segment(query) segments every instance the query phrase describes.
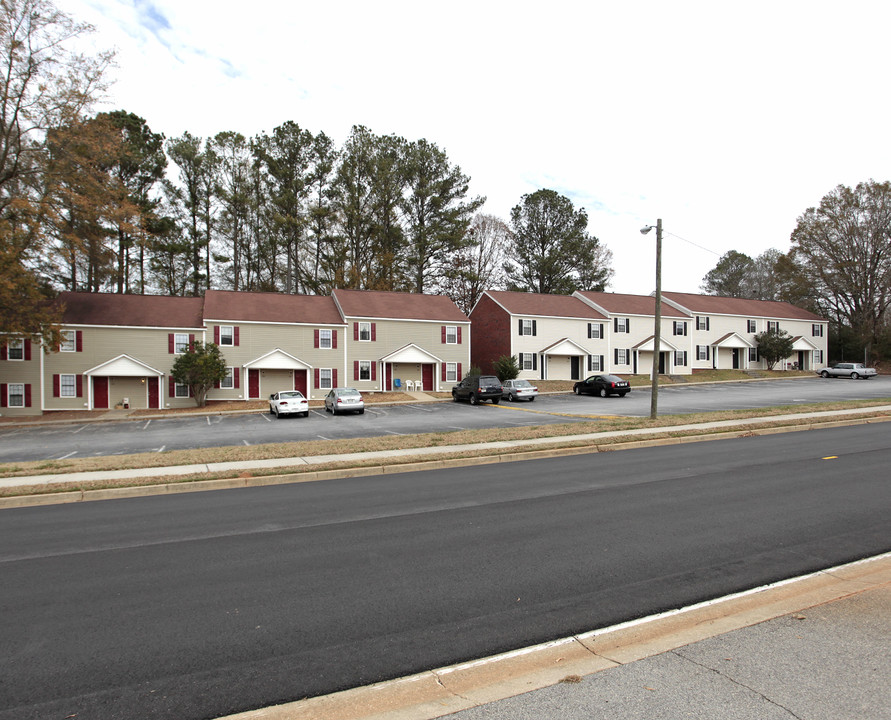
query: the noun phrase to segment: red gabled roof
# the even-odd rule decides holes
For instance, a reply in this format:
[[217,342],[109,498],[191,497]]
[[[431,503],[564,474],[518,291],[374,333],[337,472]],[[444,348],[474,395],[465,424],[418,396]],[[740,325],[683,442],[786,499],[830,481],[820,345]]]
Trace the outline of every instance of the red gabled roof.
[[786,302],[757,300],[706,295],[688,293],[664,292],[662,296],[695,313],[705,314],[709,313],[755,317],[778,318],[818,321],[825,320],[815,314]]
[[64,305],[63,324],[76,325],[129,326],[167,328],[202,328],[202,298],[100,293],[70,292],[59,293],[58,302]]
[[[576,294],[584,297],[613,315],[640,315],[653,317],[655,313],[655,301],[654,296],[588,291],[580,291]],[[664,301],[665,293],[661,305],[661,317],[674,317],[681,318],[687,316],[677,309]]]
[[303,295],[293,295],[278,293],[237,292],[233,291],[207,290],[205,294],[204,307],[204,318],[208,321],[250,321],[263,322],[326,325],[336,324],[342,325],[343,321],[332,298],[327,296]]
[[601,319],[606,317],[574,296],[487,290],[488,295],[512,315],[528,315],[590,319],[594,318]]
[[382,291],[354,290],[335,289],[332,295],[346,318],[372,318],[441,321],[456,322],[470,322],[467,318],[449,297],[442,295],[431,295]]

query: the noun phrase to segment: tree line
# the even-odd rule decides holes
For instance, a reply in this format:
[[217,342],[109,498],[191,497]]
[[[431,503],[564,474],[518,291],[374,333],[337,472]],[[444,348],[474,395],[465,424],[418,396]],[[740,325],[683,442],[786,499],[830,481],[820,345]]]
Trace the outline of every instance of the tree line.
[[58,11],[49,0],[1,0],[0,45],[3,63],[0,161],[0,331],[33,333],[46,330],[58,316],[47,301],[59,290],[198,296],[207,288],[317,294],[345,288],[448,294],[467,313],[486,287],[549,292],[604,289],[612,274],[610,253],[587,229],[587,213],[550,189],[524,195],[508,222],[479,212],[486,198],[469,195],[470,178],[432,141],[377,134],[357,124],[339,148],[324,132],[314,133],[290,121],[252,138],[232,130],[201,138],[188,132],[170,139],[152,129],[143,118],[124,110],[94,113],[90,109],[106,89],[105,77],[113,55],[85,56],[69,48],[94,30]]
[[783,300],[817,313],[830,321],[829,355],[835,360],[864,358],[868,362],[891,357],[891,182],[870,180],[858,184],[855,188],[839,185],[823,197],[819,205],[807,209],[798,219],[791,236],[791,248],[786,254],[772,248],[755,258],[734,250],[727,252],[703,279],[701,289],[710,294],[765,300]]

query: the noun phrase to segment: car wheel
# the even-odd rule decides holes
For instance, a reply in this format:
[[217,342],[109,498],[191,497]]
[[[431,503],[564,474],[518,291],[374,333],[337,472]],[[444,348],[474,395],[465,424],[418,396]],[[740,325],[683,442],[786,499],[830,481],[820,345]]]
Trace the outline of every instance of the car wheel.
[[829,377],[829,373],[825,370],[821,372],[821,376],[822,378],[826,379]]
[[575,394],[580,396],[581,394],[581,390],[579,386],[575,386],[574,389]]
[[499,404],[500,402],[500,398],[497,397],[492,399],[492,403],[495,405]]
[[606,398],[610,395],[609,394],[605,388],[601,388],[599,392],[600,397],[602,398]]
[[535,399],[535,397],[534,396],[529,398],[529,402],[533,402]]
[[860,379],[858,378],[860,377],[859,374],[857,372],[853,372],[851,375],[851,379],[854,380]]
[[302,417],[307,418],[308,418],[309,414],[309,411],[306,411],[302,413]]
[[273,413],[272,414],[277,418],[275,419],[280,419],[280,414],[277,409],[273,409]]
[[358,414],[363,415],[365,411],[364,408],[360,410],[359,409]]
[[476,405],[480,402],[479,401],[475,393],[471,393],[469,397],[469,401],[471,405]]
[[458,402],[458,397],[457,395],[453,390],[452,394],[452,398],[454,402]]
[[517,400],[517,399],[513,393],[509,393],[508,398],[509,401],[514,402]]

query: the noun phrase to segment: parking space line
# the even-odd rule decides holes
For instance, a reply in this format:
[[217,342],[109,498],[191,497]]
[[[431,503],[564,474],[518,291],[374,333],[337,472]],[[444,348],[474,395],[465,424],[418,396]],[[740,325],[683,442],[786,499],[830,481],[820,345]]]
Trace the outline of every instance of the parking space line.
[[145,430],[151,424],[152,420],[150,418],[145,424],[142,429]]
[[88,425],[83,425],[78,428],[70,433],[71,434],[76,434],[80,432],[86,428],[87,426]]
[[324,440],[330,440],[332,439],[327,437],[320,435],[315,436],[318,437]]
[[408,407],[430,413],[434,412],[434,410],[430,408],[426,408],[421,406],[413,405],[409,405],[406,407]]
[[242,440],[243,444],[246,446],[250,446],[250,443],[246,440]]
[[271,420],[267,413],[263,412],[265,413],[258,413],[258,415],[268,422],[271,422]]
[[403,436],[407,435],[405,433],[401,433],[393,431],[386,430],[383,432],[395,435]]
[[63,460],[68,458],[78,453],[76,452],[78,451],[74,451],[55,459],[58,460]]

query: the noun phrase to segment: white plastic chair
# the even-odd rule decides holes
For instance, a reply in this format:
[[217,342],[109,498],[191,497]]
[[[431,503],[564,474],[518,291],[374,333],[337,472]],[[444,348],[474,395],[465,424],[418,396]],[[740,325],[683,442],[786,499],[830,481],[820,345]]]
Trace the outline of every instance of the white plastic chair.
[[414,391],[415,385],[414,381],[410,380],[405,380],[406,390],[410,392]]

